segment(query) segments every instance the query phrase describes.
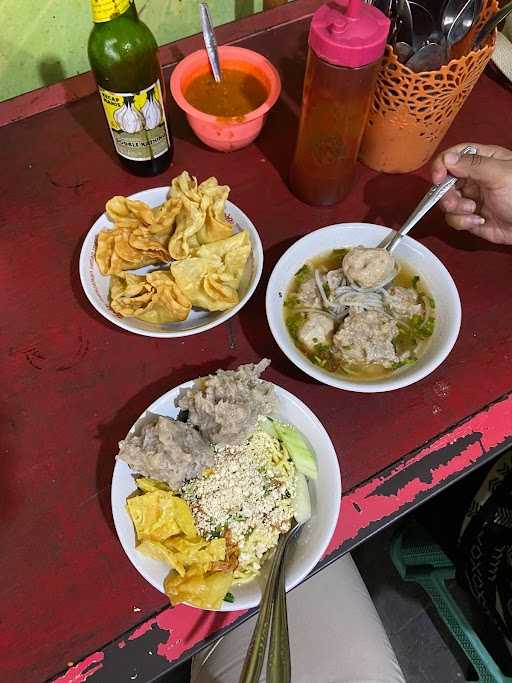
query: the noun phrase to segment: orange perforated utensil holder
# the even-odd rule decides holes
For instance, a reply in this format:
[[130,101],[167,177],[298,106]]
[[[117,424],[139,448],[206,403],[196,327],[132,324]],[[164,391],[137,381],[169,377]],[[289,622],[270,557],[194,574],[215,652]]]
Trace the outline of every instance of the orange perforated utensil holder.
[[[378,78],[368,121],[360,151],[359,159],[366,165],[375,170],[391,173],[403,173],[413,171],[428,162],[490,59],[495,43],[495,33],[483,48],[451,61],[436,71],[415,73],[399,62],[391,47],[387,46]],[[486,0],[477,25],[472,33],[476,32],[498,8],[495,0]]]

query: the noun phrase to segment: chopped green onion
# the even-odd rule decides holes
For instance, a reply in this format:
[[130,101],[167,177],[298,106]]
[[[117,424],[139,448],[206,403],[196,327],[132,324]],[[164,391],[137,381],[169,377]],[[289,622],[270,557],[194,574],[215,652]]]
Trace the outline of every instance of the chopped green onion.
[[298,334],[305,321],[305,315],[298,313],[291,315],[286,318],[286,325],[292,339],[297,340],[298,338]]
[[297,306],[298,302],[297,297],[293,295],[289,295],[285,300],[283,304],[285,307],[292,308],[296,306]]
[[345,248],[342,248],[338,249],[334,249],[331,253],[335,256],[340,256],[342,257],[346,255],[350,250],[351,249]]
[[296,272],[295,276],[295,279],[297,283],[301,284],[310,278],[311,274],[311,270],[310,267],[306,264],[305,264]]
[[395,370],[405,366],[409,366],[413,364],[417,361],[417,357],[413,355],[413,356],[410,357],[402,361],[396,362],[392,364],[391,369]]
[[234,603],[235,599],[233,594],[231,592],[227,592],[224,598],[224,601],[230,603]]
[[416,327],[416,332],[419,337],[424,338],[428,338],[433,334],[435,322],[435,318],[431,316],[426,320],[422,322],[422,324]]

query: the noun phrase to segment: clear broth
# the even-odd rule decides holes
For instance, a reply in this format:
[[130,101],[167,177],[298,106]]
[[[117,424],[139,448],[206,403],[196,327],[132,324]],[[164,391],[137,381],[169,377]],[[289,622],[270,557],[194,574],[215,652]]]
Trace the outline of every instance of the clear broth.
[[[305,315],[296,312],[291,303],[302,282],[295,274],[287,290],[283,308],[283,313],[286,326],[294,344],[309,361],[327,371],[345,378],[370,381],[384,378],[398,372],[400,368],[387,368],[378,363],[344,366],[340,358],[329,352],[311,351],[302,345],[294,332],[297,327],[297,315]],[[424,284],[409,266],[400,261],[400,271],[390,285],[408,288],[414,288],[423,301],[428,300],[432,316],[435,316],[435,303]],[[394,340],[395,347],[400,355],[405,351],[414,349],[417,360],[423,354],[430,340],[430,335],[424,339],[418,339],[415,332],[406,332],[401,330]],[[310,267],[312,271],[319,269],[325,272],[340,268],[343,257],[350,249],[336,249],[308,260],[304,265]]]

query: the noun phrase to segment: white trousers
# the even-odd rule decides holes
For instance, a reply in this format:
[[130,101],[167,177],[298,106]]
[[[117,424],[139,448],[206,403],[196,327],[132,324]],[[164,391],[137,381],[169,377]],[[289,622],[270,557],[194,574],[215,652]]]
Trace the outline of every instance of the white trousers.
[[[287,595],[292,671],[292,683],[405,683],[405,679],[383,626],[361,576],[350,555],[345,555]],[[208,658],[209,649],[201,653],[193,659],[191,683],[238,683],[245,656],[255,623],[256,616],[247,621],[224,637]],[[264,666],[261,681],[266,681]]]

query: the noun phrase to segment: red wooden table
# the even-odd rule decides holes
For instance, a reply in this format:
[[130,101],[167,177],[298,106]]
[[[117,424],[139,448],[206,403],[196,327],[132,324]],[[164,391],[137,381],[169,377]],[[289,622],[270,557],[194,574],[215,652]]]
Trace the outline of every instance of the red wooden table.
[[[89,75],[0,105],[0,120],[21,119],[0,127],[2,272],[2,313],[3,389],[0,406],[2,417],[1,573],[0,680],[10,683],[35,683],[57,676],[60,682],[150,680],[196,650],[243,614],[214,614],[186,608],[167,609],[166,599],[139,576],[125,556],[113,530],[109,496],[116,444],[143,409],[166,390],[192,377],[270,356],[273,362],[267,377],[305,400],[329,431],[339,455],[344,491],[340,520],[325,562],[333,559],[499,452],[512,441],[512,308],[509,303],[512,274],[512,251],[448,230],[435,209],[414,232],[447,266],[459,287],[463,309],[462,331],[453,352],[437,371],[414,386],[388,394],[355,394],[320,385],[299,372],[276,348],[265,321],[264,298],[266,279],[284,249],[307,231],[332,223],[358,220],[397,226],[427,188],[428,170],[405,176],[383,176],[360,166],[353,191],[344,203],[329,209],[312,209],[293,198],[284,181],[294,140],[301,89],[309,14],[319,0],[298,0],[290,5],[220,29],[220,42],[238,41],[269,56],[283,77],[283,94],[255,145],[225,156],[198,145],[178,110],[171,111],[176,147],[173,168],[160,179],[140,179],[127,175],[113,159],[110,138]],[[232,187],[231,199],[253,219],[265,247],[265,270],[261,284],[249,305],[229,323],[185,340],[159,340],[128,334],[105,321],[88,305],[78,279],[78,260],[82,239],[109,197],[163,184],[185,168],[202,179],[212,174]],[[484,75],[455,122],[444,144],[468,139],[512,147],[511,125],[505,113],[512,104],[511,94]],[[166,65],[201,45],[195,36],[161,50]]]

